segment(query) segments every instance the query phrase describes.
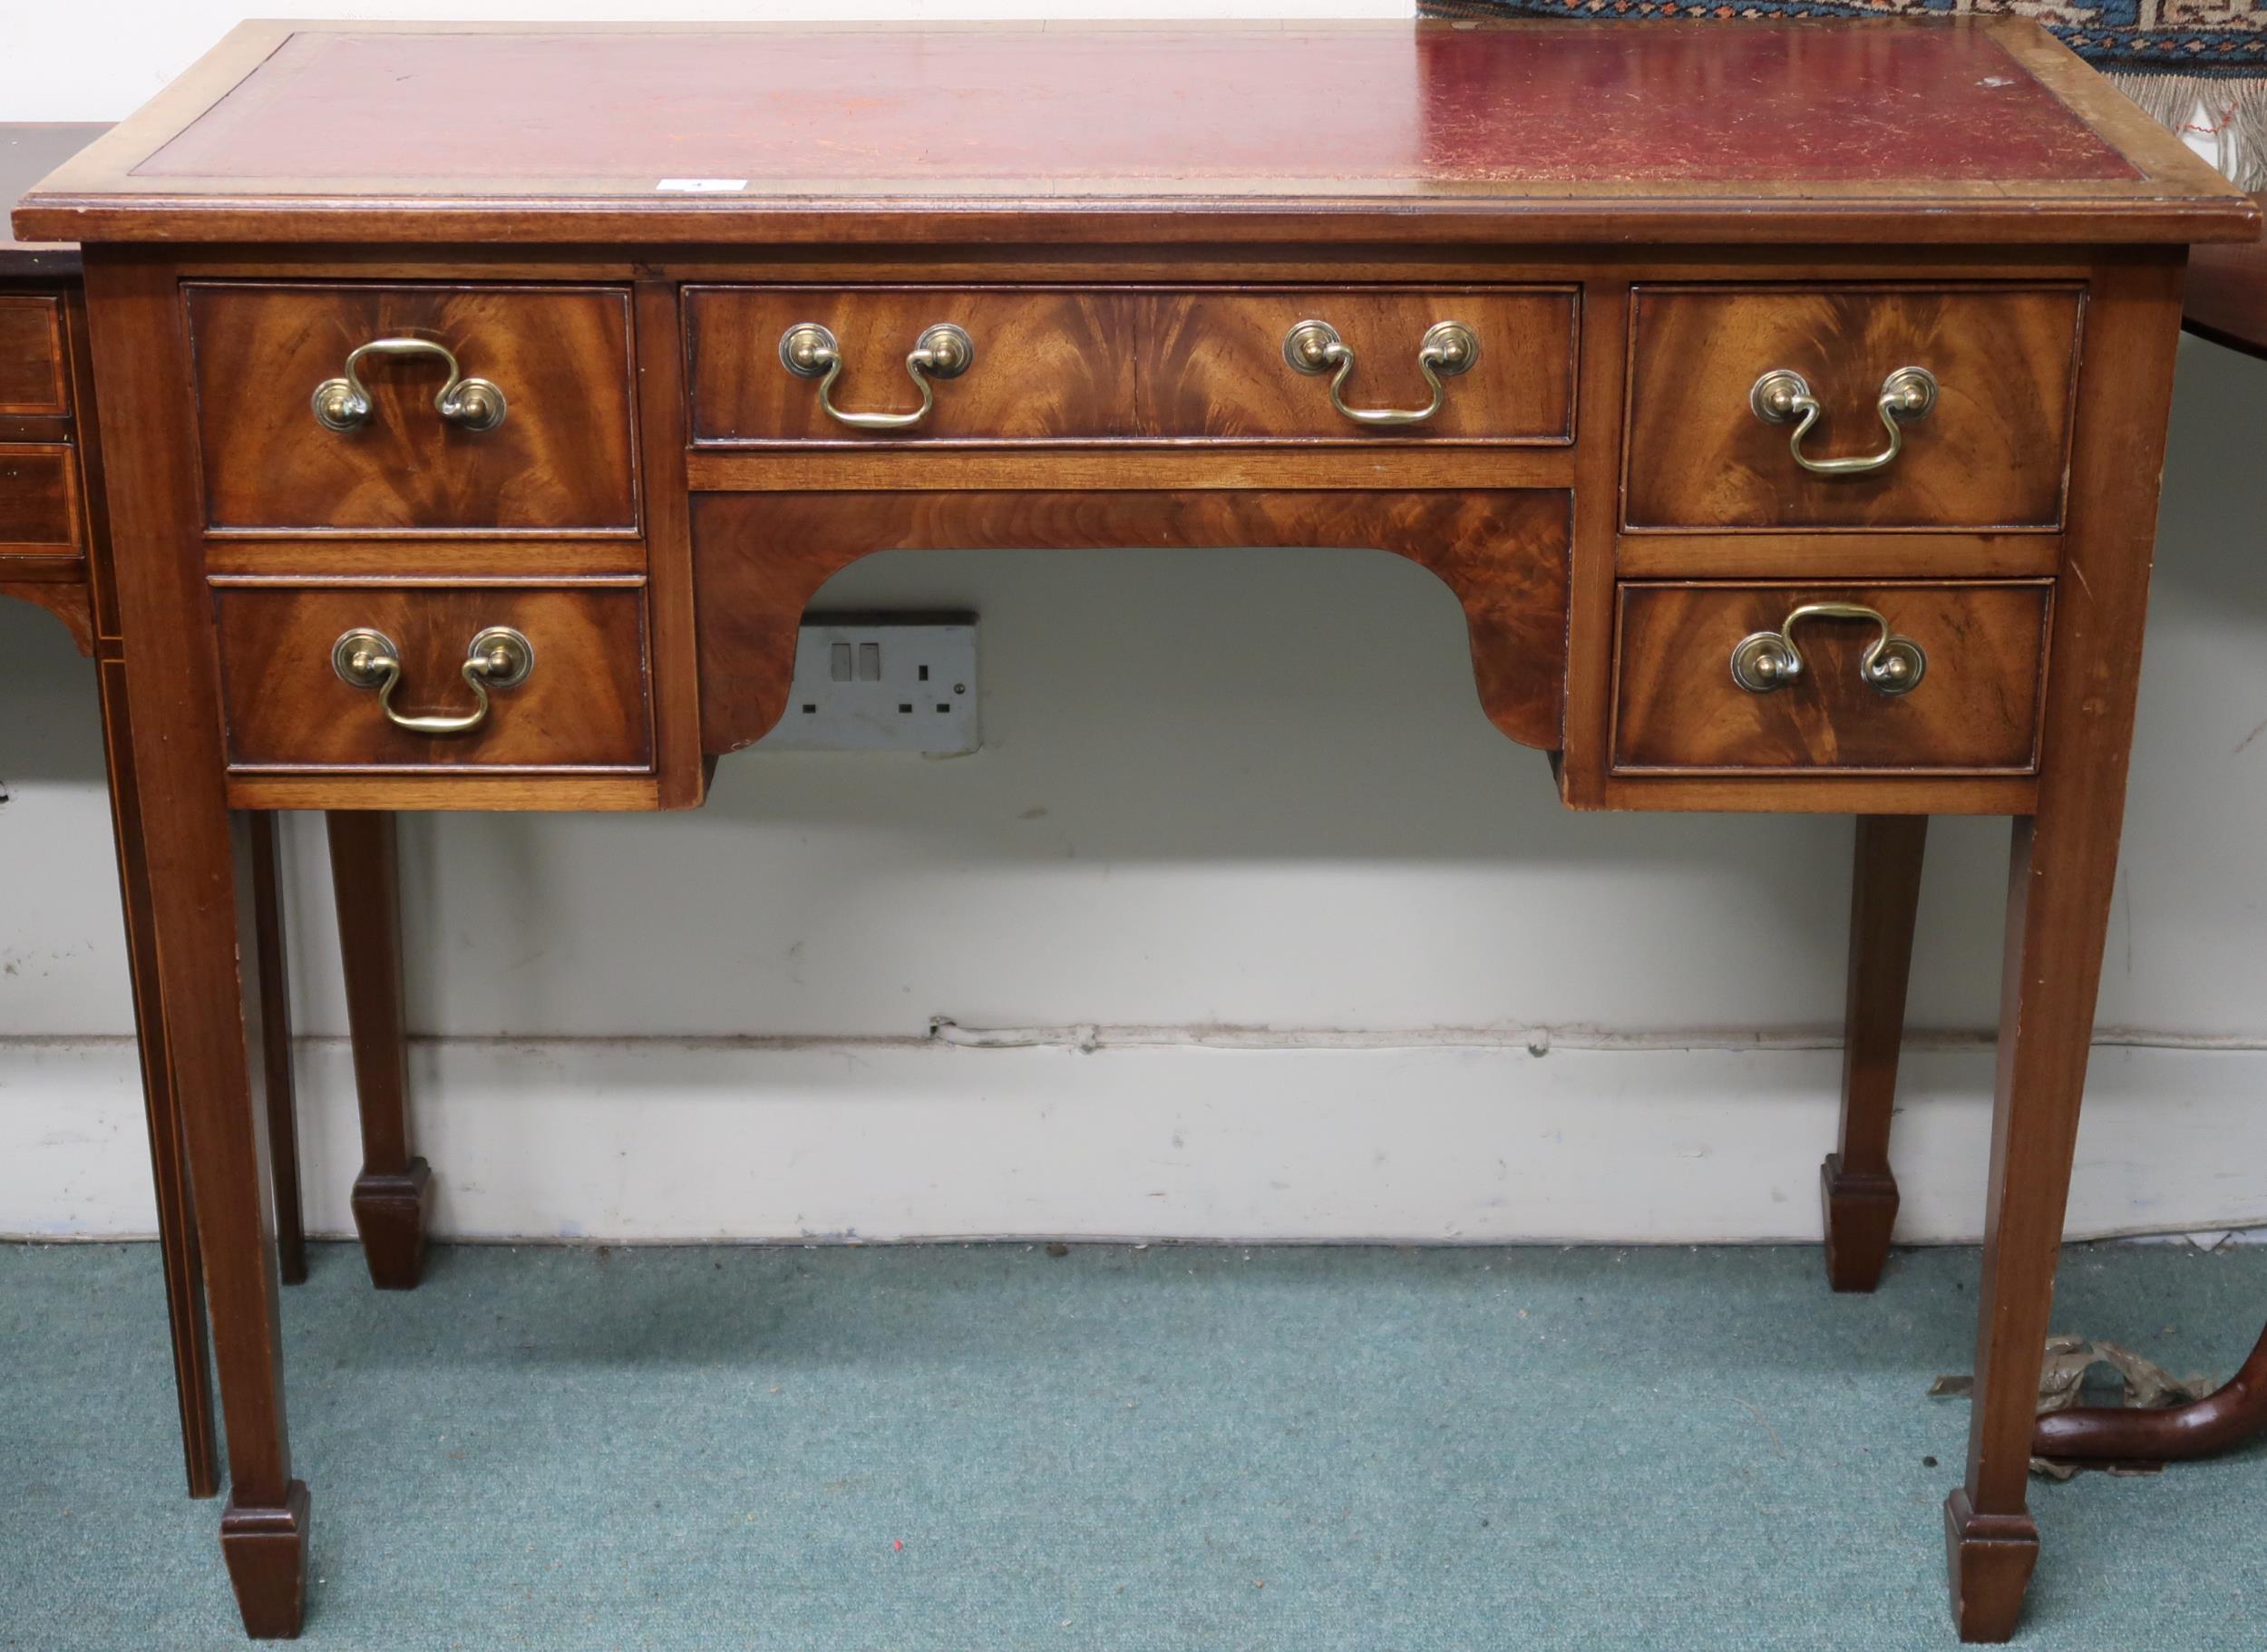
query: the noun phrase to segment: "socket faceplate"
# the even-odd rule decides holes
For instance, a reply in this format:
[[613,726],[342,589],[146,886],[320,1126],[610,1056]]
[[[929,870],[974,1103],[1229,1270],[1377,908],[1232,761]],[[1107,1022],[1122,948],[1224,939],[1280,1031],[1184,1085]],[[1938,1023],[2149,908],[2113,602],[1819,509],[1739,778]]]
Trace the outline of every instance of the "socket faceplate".
[[908,619],[877,616],[810,618],[801,628],[788,707],[778,724],[752,749],[812,751],[894,751],[950,756],[973,753],[981,745],[975,617]]

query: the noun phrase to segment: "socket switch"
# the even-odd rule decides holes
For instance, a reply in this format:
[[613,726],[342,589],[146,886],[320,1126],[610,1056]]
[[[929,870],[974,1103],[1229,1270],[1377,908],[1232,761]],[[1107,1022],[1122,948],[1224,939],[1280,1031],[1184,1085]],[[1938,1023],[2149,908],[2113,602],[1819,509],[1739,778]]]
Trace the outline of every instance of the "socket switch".
[[970,754],[980,745],[975,617],[968,615],[917,617],[859,616],[812,617],[801,627],[789,702],[781,721],[754,749],[809,751],[900,751],[939,755]]

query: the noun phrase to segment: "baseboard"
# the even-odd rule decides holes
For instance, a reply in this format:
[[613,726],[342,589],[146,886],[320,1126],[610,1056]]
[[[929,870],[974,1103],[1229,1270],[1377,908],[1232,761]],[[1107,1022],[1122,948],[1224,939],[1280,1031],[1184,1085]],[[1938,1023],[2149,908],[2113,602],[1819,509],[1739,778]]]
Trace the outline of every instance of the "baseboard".
[[[979,1238],[1629,1243],[1817,1240],[1816,1167],[1833,1143],[1839,1054],[1824,1049],[1221,1048],[968,1049],[917,1041],[864,1043],[450,1041],[412,1046],[418,1149],[434,1166],[434,1236],[501,1239],[875,1241]],[[2073,1237],[2238,1227],[2267,1220],[2267,1052],[2117,1045],[2096,1049],[2068,1228]],[[55,1239],[144,1236],[154,1227],[139,1085],[129,1040],[0,1040],[0,1235]],[[1991,1052],[1977,1045],[1910,1053],[1892,1158],[1902,1190],[1901,1241],[1960,1243],[1978,1238],[1987,1159]],[[312,1232],[351,1234],[348,1193],[360,1161],[347,1053],[340,1041],[306,1043],[299,1063],[303,1177]]]

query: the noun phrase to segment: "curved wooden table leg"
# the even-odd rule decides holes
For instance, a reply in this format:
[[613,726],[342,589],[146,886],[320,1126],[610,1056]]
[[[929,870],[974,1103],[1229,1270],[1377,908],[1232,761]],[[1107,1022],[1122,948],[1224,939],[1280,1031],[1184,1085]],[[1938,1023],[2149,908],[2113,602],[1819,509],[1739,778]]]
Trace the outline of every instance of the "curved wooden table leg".
[[364,1147],[364,1165],[355,1183],[351,1204],[373,1284],[382,1289],[412,1289],[421,1278],[431,1180],[427,1161],[414,1154],[407,1105],[395,820],[391,812],[336,811],[326,816]]
[[1840,1131],[1837,1151],[1825,1158],[1821,1172],[1825,1259],[1830,1286],[1836,1292],[1871,1292],[1879,1284],[1900,1200],[1888,1153],[1928,816],[1866,816],[1858,818],[1854,859]]
[[2211,1394],[2185,1404],[2164,1408],[2102,1407],[2077,1408],[2038,1415],[2035,1424],[2032,1450],[2036,1456],[2074,1462],[2165,1462],[2203,1458],[2232,1450],[2267,1432],[2267,1329],[2235,1376]]

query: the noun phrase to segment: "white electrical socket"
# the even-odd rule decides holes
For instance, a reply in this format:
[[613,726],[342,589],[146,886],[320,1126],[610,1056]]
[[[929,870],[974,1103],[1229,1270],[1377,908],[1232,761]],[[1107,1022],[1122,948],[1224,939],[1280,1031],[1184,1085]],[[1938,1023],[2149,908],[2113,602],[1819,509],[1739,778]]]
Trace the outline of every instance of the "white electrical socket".
[[969,615],[823,617],[807,619],[800,630],[790,696],[782,720],[754,749],[810,751],[895,751],[938,754],[966,754],[980,747],[975,617]]

